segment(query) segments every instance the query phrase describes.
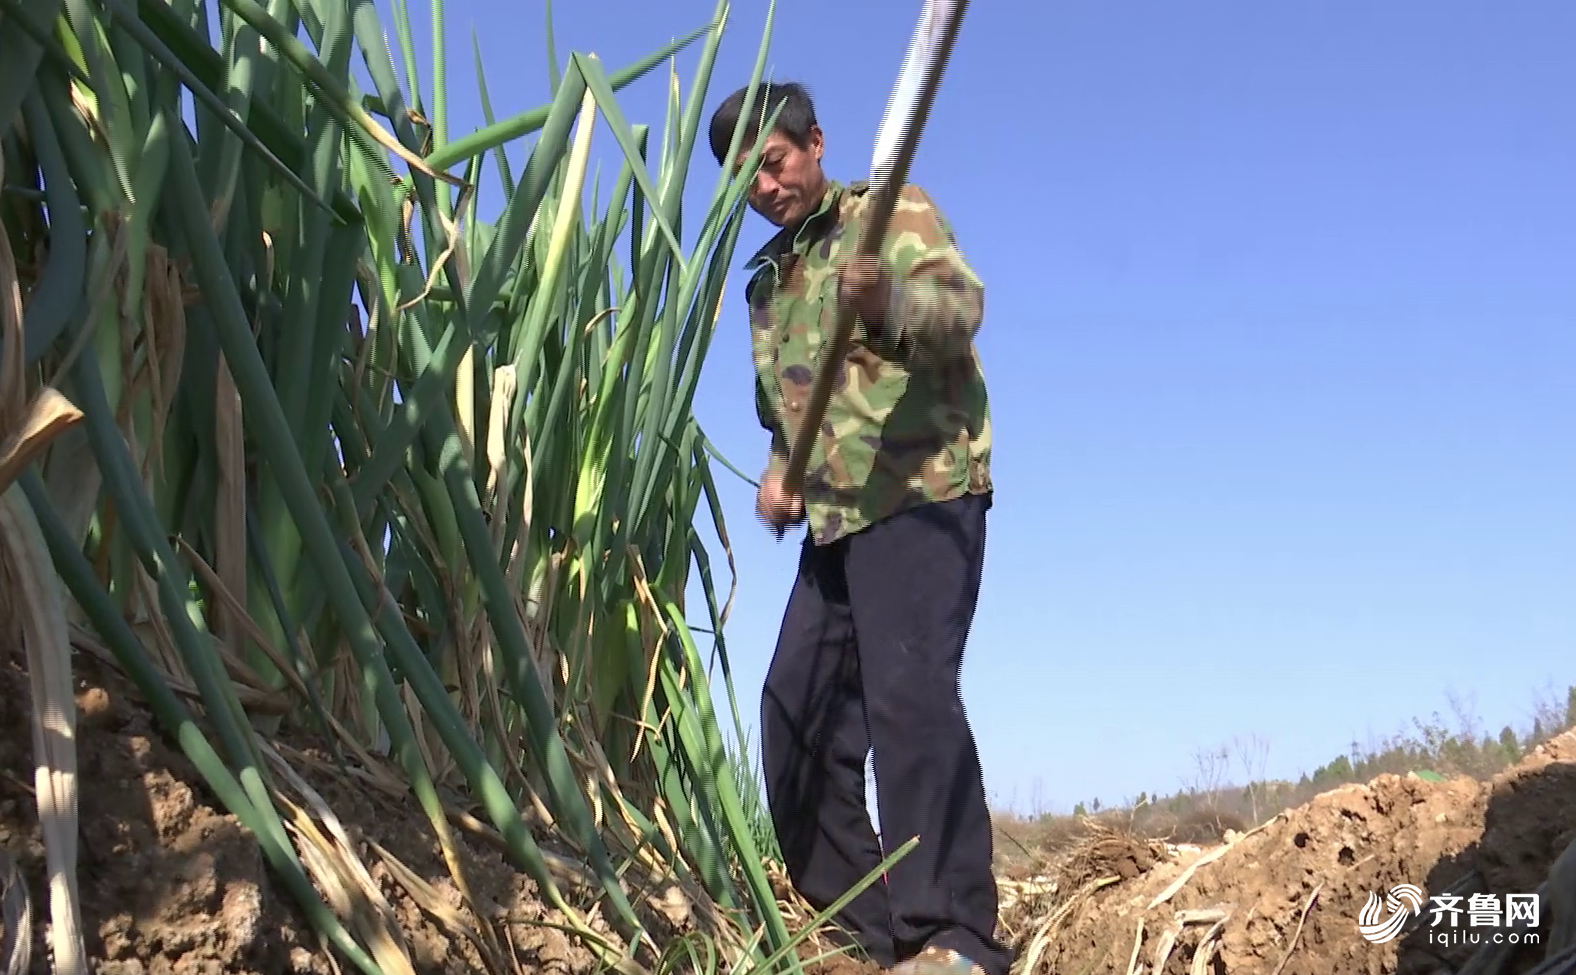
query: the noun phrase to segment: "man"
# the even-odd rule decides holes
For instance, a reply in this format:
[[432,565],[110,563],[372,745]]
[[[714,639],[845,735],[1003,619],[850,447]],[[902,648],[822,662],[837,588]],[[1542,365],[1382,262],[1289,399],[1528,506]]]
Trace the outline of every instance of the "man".
[[[774,130],[767,134],[749,205],[782,230],[753,257],[747,292],[757,372],[756,407],[762,426],[771,433],[771,455],[758,495],[757,514],[774,532],[807,520],[807,536],[763,692],[762,745],[768,802],[790,876],[805,899],[821,910],[876,868],[884,855],[868,817],[863,773],[873,747],[881,834],[891,850],[917,835],[920,842],[880,881],[868,888],[837,918],[875,962],[907,975],[1005,975],[1010,955],[994,935],[998,899],[992,871],[992,833],[975,743],[960,698],[959,669],[981,579],[986,513],[991,504],[990,419],[982,368],[972,341],[983,315],[983,286],[960,252],[944,218],[921,188],[908,184],[899,197],[880,260],[853,260],[870,199],[867,185],[832,182],[822,170],[824,139],[808,94],[797,84],[762,85],[748,109],[743,88],[721,104],[709,124],[711,149],[722,166],[741,110],[747,119],[736,171],[760,136],[760,122],[782,104]],[[857,308],[858,324],[808,464],[803,497],[787,496],[780,479],[820,362],[844,301]]]

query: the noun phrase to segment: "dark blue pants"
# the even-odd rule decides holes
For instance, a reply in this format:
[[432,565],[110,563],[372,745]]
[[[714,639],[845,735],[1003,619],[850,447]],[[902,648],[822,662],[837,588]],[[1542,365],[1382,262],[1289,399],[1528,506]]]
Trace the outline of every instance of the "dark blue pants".
[[[979,590],[989,495],[918,506],[821,548],[806,541],[762,697],[762,750],[768,802],[789,873],[797,889],[818,911],[838,898],[878,865],[884,854],[917,835],[920,843],[835,919],[877,963],[887,967],[930,945],[958,950],[993,975],[1006,973],[1010,953],[995,937],[997,893],[992,872],[992,831],[977,751],[960,696],[961,661]],[[882,843],[871,828],[866,806],[865,762],[873,748]]]

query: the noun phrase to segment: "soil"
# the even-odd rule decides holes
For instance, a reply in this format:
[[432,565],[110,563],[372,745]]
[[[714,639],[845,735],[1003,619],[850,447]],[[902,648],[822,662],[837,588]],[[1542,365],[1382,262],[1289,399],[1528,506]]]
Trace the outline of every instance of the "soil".
[[[1556,859],[1576,837],[1576,733],[1567,733],[1542,746],[1516,766],[1483,784],[1465,776],[1441,782],[1386,774],[1366,784],[1339,787],[1244,834],[1228,833],[1223,842],[1208,846],[1169,845],[1109,831],[1096,841],[1106,849],[1063,860],[1053,876],[1005,883],[1004,920],[1020,949],[1019,971],[1121,975],[1140,970],[1148,975],[1381,975],[1447,975],[1458,971],[1481,945],[1439,943],[1429,902],[1392,941],[1372,944],[1358,931],[1358,916],[1372,891],[1382,898],[1395,884],[1416,884],[1426,897],[1454,891],[1465,909],[1470,895],[1536,892]],[[1503,975],[1525,972],[1553,951],[1549,913],[1556,906],[1547,897],[1540,903],[1539,943],[1505,948]],[[1459,930],[1468,937],[1486,930],[1471,928],[1463,910]],[[1194,966],[1201,946],[1207,958]]]
[[[79,892],[89,969],[97,975],[203,975],[225,973],[348,975],[358,970],[335,951],[333,960],[287,889],[274,877],[250,832],[212,795],[200,774],[154,718],[133,685],[85,653],[75,659],[78,683]],[[414,970],[421,975],[456,975],[490,971],[464,929],[478,928],[447,870],[431,825],[413,801],[344,780],[341,774],[297,765],[297,771],[324,799],[352,837],[374,840],[433,888],[450,917],[441,919],[419,906],[378,855],[363,843],[357,851],[392,908]],[[493,971],[578,975],[603,970],[591,951],[551,924],[563,924],[563,915],[543,905],[533,880],[513,868],[494,846],[454,831],[471,889],[488,914],[509,959]],[[27,675],[0,653],[0,848],[18,864],[31,896],[33,930],[30,973],[52,972],[47,935],[49,919],[45,853],[34,799]],[[670,889],[632,898],[648,929],[666,939],[693,928],[684,906],[672,907]],[[817,975],[863,975],[874,970],[844,955],[812,966]],[[574,904],[606,938],[618,942],[586,897]],[[827,951],[826,944],[805,944],[802,957]],[[328,753],[303,746],[302,751],[328,763]],[[11,943],[0,923],[0,946]]]
[[[1431,943],[1426,916],[1395,940],[1375,945],[1361,936],[1356,919],[1371,891],[1382,897],[1396,883],[1415,883],[1427,893],[1534,892],[1576,834],[1576,734],[1568,732],[1488,783],[1385,775],[1367,784],[1334,789],[1246,834],[1228,828],[1223,840],[1204,829],[1197,845],[1175,845],[1104,829],[1064,855],[1048,875],[1003,879],[1003,934],[1020,951],[1014,974],[1149,975],[1439,975],[1458,971],[1477,946]],[[229,972],[337,974],[355,969],[329,952],[264,861],[250,833],[211,795],[197,771],[160,728],[129,683],[85,653],[77,658],[80,850],[78,875],[90,971],[107,975]],[[426,975],[488,971],[465,929],[478,926],[457,892],[425,818],[413,803],[309,765],[297,769],[324,797],[353,837],[375,840],[438,893],[438,914],[428,911],[365,843],[359,851],[397,920],[415,971]],[[586,975],[599,967],[591,952],[549,924],[563,920],[541,904],[534,882],[514,869],[494,846],[457,830],[461,861],[509,957],[501,970]],[[13,663],[0,660],[0,847],[18,863],[32,898],[32,973],[50,972],[45,856],[33,798],[27,681]],[[661,892],[636,899],[653,928],[670,938],[693,919],[661,912]],[[1503,975],[1525,972],[1546,956],[1544,944],[1515,948]],[[874,967],[842,957],[816,966],[819,975],[872,975]],[[1539,934],[1550,943],[1554,904],[1544,899]],[[1163,966],[1154,959],[1178,927]],[[298,740],[302,753],[327,757]],[[1209,958],[1194,965],[1201,942]]]

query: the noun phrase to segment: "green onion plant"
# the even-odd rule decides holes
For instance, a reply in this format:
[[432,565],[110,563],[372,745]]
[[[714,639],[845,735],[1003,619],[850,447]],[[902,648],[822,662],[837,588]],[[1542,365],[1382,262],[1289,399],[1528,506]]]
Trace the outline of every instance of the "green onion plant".
[[[69,671],[73,648],[95,640],[134,682],[220,801],[249,828],[275,875],[342,958],[364,973],[412,970],[391,914],[330,813],[294,767],[293,731],[327,741],[342,772],[351,766],[420,803],[460,892],[471,900],[453,824],[485,828],[607,966],[622,971],[800,966],[766,867],[773,852],[750,776],[737,776],[684,599],[695,569],[718,644],[726,618],[702,527],[727,547],[710,446],[693,413],[694,393],[715,327],[756,161],[721,176],[685,247],[682,200],[729,4],[720,0],[710,23],[634,64],[610,68],[589,53],[555,54],[549,103],[496,120],[478,58],[486,127],[450,137],[442,1],[433,0],[431,76],[423,89],[406,5],[387,23],[369,0],[0,0],[0,527],[0,603],[31,607],[26,629],[51,884],[52,955],[57,971],[86,971],[74,883],[75,794]],[[670,65],[669,115],[659,141],[620,110],[619,95],[699,40],[702,52],[686,95]],[[706,948],[655,944],[638,904],[662,883],[692,898]],[[623,163],[605,199],[588,163],[599,121]],[[491,969],[511,970],[485,912],[472,904],[478,950]],[[494,220],[482,220],[476,188],[490,165],[505,194]],[[515,174],[503,150],[529,141],[525,167]],[[771,35],[770,14],[750,84],[760,82]],[[616,935],[597,934],[593,909]]]

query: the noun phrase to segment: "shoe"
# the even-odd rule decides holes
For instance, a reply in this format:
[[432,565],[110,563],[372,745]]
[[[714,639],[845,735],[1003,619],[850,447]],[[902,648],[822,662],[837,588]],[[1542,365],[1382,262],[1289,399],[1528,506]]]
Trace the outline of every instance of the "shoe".
[[982,968],[955,950],[935,947],[926,947],[917,955],[889,969],[887,975],[987,975]]

